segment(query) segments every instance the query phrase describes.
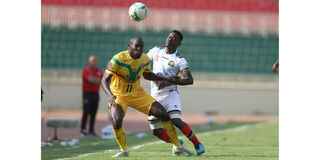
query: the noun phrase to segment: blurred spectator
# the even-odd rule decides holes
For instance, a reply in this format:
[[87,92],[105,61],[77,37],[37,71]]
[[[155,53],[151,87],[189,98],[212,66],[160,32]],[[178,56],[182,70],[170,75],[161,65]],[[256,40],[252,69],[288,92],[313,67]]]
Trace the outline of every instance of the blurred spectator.
[[279,61],[280,60],[276,61],[273,65],[272,69],[274,73],[277,73],[277,69],[279,66]]
[[95,55],[91,55],[89,58],[89,65],[83,69],[82,76],[82,80],[83,100],[83,112],[81,126],[81,135],[83,136],[87,136],[86,126],[87,120],[88,115],[90,115],[89,136],[96,136],[95,131],[94,133],[94,128],[96,113],[98,108],[99,96],[99,90],[101,82],[101,78],[103,77],[103,73],[101,69],[97,68],[98,59]]

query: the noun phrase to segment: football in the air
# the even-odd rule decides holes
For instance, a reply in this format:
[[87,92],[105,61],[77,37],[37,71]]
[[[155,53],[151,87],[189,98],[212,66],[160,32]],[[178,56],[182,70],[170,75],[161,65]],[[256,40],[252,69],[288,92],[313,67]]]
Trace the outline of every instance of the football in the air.
[[139,2],[132,4],[129,9],[129,15],[132,20],[138,22],[143,20],[147,18],[148,14],[148,10],[146,6],[142,3]]

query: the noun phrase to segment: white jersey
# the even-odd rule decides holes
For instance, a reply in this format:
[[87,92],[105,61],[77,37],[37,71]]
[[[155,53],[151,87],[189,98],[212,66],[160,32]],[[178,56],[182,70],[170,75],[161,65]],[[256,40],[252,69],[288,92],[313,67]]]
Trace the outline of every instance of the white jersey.
[[[183,71],[189,69],[187,61],[181,55],[178,51],[172,54],[167,54],[165,51],[165,47],[155,47],[151,49],[150,49],[148,53],[147,54],[152,62],[153,62],[153,67],[152,72],[160,76],[167,77],[174,76],[172,75],[177,75],[178,73]],[[172,85],[164,88],[158,91],[158,87],[159,83],[157,82],[151,81],[151,95],[154,96],[158,96],[161,94],[165,93],[174,92],[178,93],[178,90],[176,85]]]

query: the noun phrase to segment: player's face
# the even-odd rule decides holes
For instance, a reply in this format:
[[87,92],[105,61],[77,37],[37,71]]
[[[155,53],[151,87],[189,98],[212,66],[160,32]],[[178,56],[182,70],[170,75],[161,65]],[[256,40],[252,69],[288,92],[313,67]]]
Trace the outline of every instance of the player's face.
[[141,54],[142,56],[144,45],[143,41],[137,40],[136,40],[134,41],[133,42],[129,44],[129,48],[131,55],[134,59],[136,59],[140,58]]
[[171,32],[167,38],[166,42],[166,46],[169,48],[176,48],[181,45],[181,41],[179,37],[176,33],[172,32],[172,34]]

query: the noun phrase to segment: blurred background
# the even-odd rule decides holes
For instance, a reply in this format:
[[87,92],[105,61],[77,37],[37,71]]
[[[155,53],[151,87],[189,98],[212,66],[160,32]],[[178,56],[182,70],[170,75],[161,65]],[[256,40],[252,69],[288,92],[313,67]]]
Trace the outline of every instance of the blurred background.
[[[41,0],[41,55],[42,87],[45,93],[42,104],[43,116],[48,116],[50,111],[64,111],[76,116],[81,115],[82,103],[81,77],[82,69],[88,65],[88,57],[92,54],[97,55],[99,62],[98,67],[105,71],[107,62],[111,59],[114,54],[127,49],[128,42],[131,37],[140,36],[145,40],[145,53],[155,46],[164,45],[166,38],[171,30],[176,29],[180,30],[185,37],[179,50],[189,63],[195,81],[193,86],[180,86],[182,109],[183,114],[197,114],[212,113],[226,115],[278,115],[278,74],[273,74],[272,65],[278,60],[279,48],[278,26],[279,12],[278,2],[273,0],[141,0],[137,1],[131,0]],[[149,13],[147,19],[141,22],[133,22],[128,15],[128,9],[134,2],[142,2],[148,7]],[[107,97],[101,88],[98,119],[100,115],[106,122],[107,110],[106,112]],[[150,82],[142,80],[142,84],[145,90],[150,94]],[[130,109],[128,112],[137,112]]]

